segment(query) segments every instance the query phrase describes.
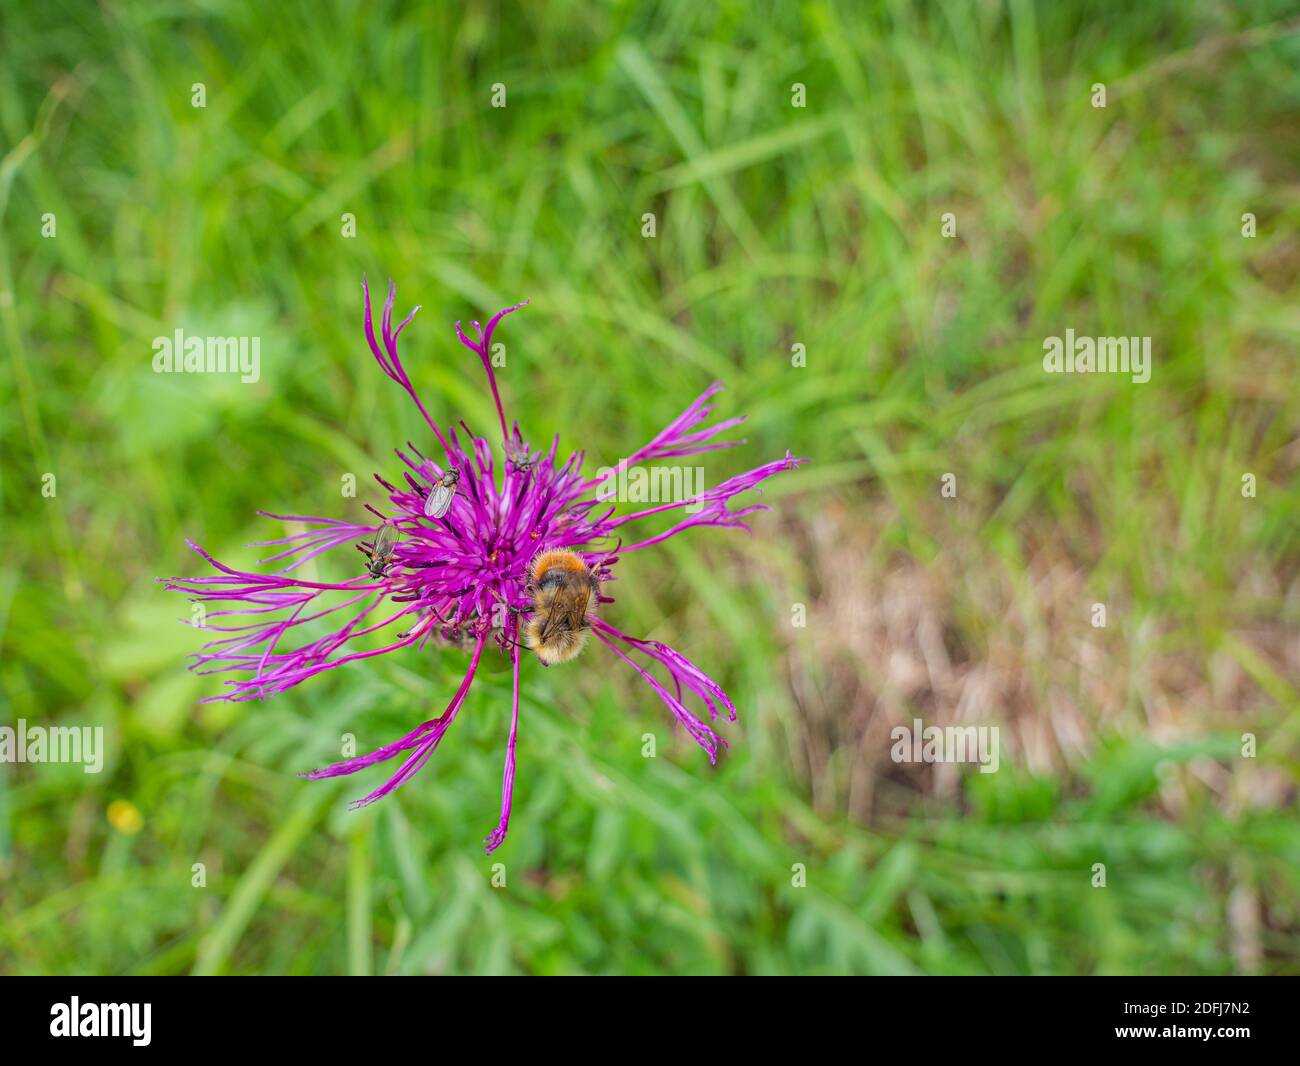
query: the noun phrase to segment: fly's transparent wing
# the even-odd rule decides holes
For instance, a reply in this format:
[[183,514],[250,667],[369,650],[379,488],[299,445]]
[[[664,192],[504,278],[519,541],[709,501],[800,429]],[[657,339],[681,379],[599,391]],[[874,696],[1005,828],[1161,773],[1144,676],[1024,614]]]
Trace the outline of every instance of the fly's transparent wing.
[[386,521],[381,527],[375,541],[374,555],[382,558],[391,552],[393,545],[398,538],[397,527]]
[[451,507],[456,491],[454,487],[441,484],[436,484],[426,499],[424,510],[425,515],[432,518],[441,518],[445,516]]

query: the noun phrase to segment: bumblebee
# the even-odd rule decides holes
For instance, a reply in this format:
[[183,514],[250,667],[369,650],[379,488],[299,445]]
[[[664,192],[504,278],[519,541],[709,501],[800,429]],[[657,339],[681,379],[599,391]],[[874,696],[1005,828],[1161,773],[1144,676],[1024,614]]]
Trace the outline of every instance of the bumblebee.
[[545,665],[566,662],[576,657],[585,646],[596,606],[598,582],[591,570],[577,553],[566,549],[543,551],[530,565],[527,589],[531,597],[531,607],[525,614],[524,632],[529,646]]

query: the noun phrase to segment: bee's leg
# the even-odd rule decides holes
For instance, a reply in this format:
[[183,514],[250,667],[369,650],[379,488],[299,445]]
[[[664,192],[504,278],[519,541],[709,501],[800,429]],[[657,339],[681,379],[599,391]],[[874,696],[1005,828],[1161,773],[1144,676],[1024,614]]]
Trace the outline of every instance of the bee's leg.
[[511,613],[518,616],[531,613],[533,609],[531,604],[526,608],[522,608],[516,607],[508,602],[498,593],[493,589],[491,589],[492,595]]

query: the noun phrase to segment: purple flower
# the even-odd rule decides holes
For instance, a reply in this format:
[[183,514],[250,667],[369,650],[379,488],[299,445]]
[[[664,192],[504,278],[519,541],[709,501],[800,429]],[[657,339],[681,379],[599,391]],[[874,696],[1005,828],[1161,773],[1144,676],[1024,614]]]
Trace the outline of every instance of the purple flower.
[[[485,840],[487,854],[499,846],[507,834],[514,782],[520,687],[520,619],[529,610],[528,569],[539,552],[560,548],[578,553],[596,578],[598,604],[615,602],[603,592],[621,555],[650,547],[694,526],[746,527],[742,519],[763,507],[728,508],[732,497],[803,461],[789,454],[686,499],[615,517],[609,471],[593,479],[581,476],[582,452],[560,461],[558,436],[541,452],[531,452],[514,423],[508,427],[491,361],[492,336],[501,320],[525,304],[502,310],[469,337],[456,325],[457,336],[482,362],[497,409],[504,461],[498,472],[491,444],[460,422],[466,437],[439,428],[421,402],[398,355],[397,338],[419,307],[393,329],[394,285],[390,282],[378,339],[374,332],[368,287],[363,280],[366,338],[382,370],[409,394],[433,434],[440,460],[429,459],[412,444],[395,453],[405,467],[397,485],[375,475],[392,505],[387,515],[367,505],[379,524],[360,524],[329,518],[261,514],[311,528],[263,544],[279,549],[261,561],[283,563],[268,574],[229,569],[190,541],[190,547],[217,569],[213,576],[171,579],[165,586],[219,607],[207,613],[207,628],[224,635],[193,656],[202,673],[229,673],[227,693],[210,699],[246,700],[274,695],[325,671],[433,640],[473,644],[467,672],[442,714],[376,751],[303,774],[312,780],[344,775],[404,755],[397,772],[353,807],[364,806],[396,790],[424,766],[454,721],[466,698],[489,640],[510,653],[513,676],[512,711],[498,826]],[[713,763],[723,740],[683,703],[687,692],[702,702],[712,721],[722,712],[735,721],[735,706],[719,685],[679,652],[667,645],[626,635],[597,614],[590,623],[595,637],[644,679]],[[739,417],[704,426],[720,384],[713,384],[664,430],[615,469],[734,446],[713,438],[744,421]],[[310,581],[298,576],[303,563],[347,543],[361,548],[356,576],[339,582]],[[683,518],[663,533],[624,544],[624,527],[648,515],[681,509]],[[379,649],[344,651],[350,640],[400,624],[395,636]],[[334,631],[313,641],[300,637],[300,627],[329,616]],[[455,489],[450,507],[438,518],[448,488]],[[667,673],[667,686],[650,672],[655,663]]]

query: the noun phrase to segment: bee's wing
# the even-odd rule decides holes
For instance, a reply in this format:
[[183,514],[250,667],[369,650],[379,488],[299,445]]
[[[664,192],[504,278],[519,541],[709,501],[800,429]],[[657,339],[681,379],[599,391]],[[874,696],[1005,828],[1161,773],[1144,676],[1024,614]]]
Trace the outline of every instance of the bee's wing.
[[544,642],[555,636],[568,632],[575,632],[582,628],[582,624],[585,617],[585,608],[567,604],[565,605],[556,605],[547,615],[539,633],[540,639]]
[[538,636],[541,643],[547,642],[551,637],[564,631],[566,627],[560,617],[558,612],[552,611],[546,617],[542,624]]
[[434,518],[443,518],[449,510],[455,496],[456,488],[438,484],[431,491],[425,502],[424,512],[426,516]]

